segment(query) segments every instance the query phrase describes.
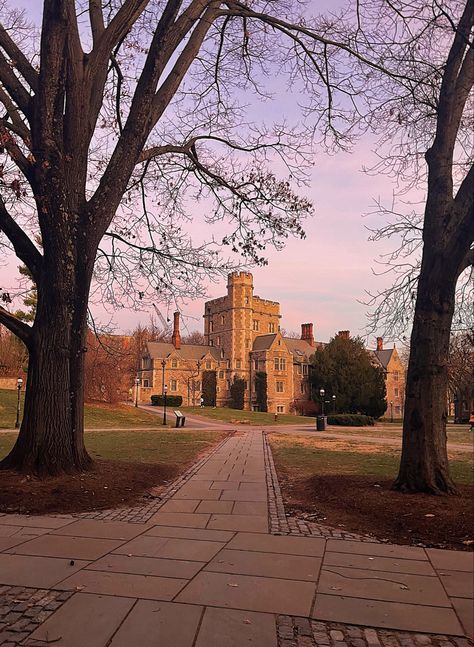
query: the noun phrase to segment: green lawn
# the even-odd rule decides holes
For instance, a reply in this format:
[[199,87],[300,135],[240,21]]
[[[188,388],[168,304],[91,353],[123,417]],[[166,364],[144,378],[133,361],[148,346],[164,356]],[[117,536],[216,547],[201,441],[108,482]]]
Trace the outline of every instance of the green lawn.
[[[141,409],[126,405],[85,404],[85,427],[89,429],[98,428],[122,428],[145,427],[162,427],[162,420],[161,416],[153,414]],[[6,429],[13,428],[16,416],[17,396],[16,391],[0,390],[0,429]],[[24,394],[22,391],[21,396],[21,407],[23,404]]]
[[[336,433],[358,436],[358,435],[388,438],[402,438],[402,429],[400,424],[398,429],[388,429],[384,425],[365,427],[346,427],[333,425],[329,425],[326,431],[331,434]],[[467,425],[449,425],[447,429],[448,442],[463,444],[474,445],[474,433],[470,432]],[[322,435],[326,432],[318,432]]]
[[[181,468],[196,460],[198,454],[214,444],[227,434],[220,432],[193,432],[173,430],[157,430],[155,431],[142,431],[86,432],[85,437],[86,446],[91,455],[95,458],[120,461],[144,463],[150,464],[157,463],[163,463],[175,465]],[[6,455],[13,445],[15,440],[15,434],[6,433],[0,435],[0,459]]]
[[182,407],[179,409],[186,413],[200,415],[214,420],[228,422],[234,421],[245,422],[258,426],[265,426],[278,424],[287,425],[303,424],[308,425],[315,425],[315,419],[305,417],[286,414],[277,414],[277,419],[275,422],[275,414],[271,413],[255,412],[246,411],[228,408],[196,407]]
[[[399,460],[399,449],[388,446],[380,446],[372,447],[358,443],[347,441],[331,441],[320,436],[316,437],[300,436],[279,433],[270,435],[270,441],[276,467],[304,478],[316,474],[336,474],[369,475],[379,478],[395,478],[398,472]],[[470,457],[465,460],[454,459],[450,461],[450,468],[453,479],[457,482],[463,484],[473,484],[474,466],[473,461]]]

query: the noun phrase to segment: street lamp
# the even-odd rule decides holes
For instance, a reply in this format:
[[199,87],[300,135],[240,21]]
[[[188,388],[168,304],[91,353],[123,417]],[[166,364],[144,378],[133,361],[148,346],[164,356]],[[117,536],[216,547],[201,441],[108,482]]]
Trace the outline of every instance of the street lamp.
[[20,396],[21,388],[23,383],[23,379],[18,377],[17,382],[17,388],[18,392],[17,403],[17,408],[16,415],[15,428],[19,428],[20,412]]
[[336,395],[333,394],[332,396],[333,410],[333,414],[335,414],[336,410]]
[[391,421],[393,424],[393,401],[390,402],[391,414]]
[[162,395],[164,395],[165,379],[165,372],[166,362],[164,358],[161,363],[162,369]]
[[141,378],[137,377],[135,379],[135,407],[138,407],[138,392],[140,383],[140,379]]
[[321,406],[322,408],[321,415],[324,416],[324,404],[325,390],[324,388],[320,388],[319,392],[321,399]]
[[165,384],[163,388],[164,401],[163,416],[163,425],[166,425],[167,423],[166,413],[167,403],[167,390],[168,388],[166,384]]

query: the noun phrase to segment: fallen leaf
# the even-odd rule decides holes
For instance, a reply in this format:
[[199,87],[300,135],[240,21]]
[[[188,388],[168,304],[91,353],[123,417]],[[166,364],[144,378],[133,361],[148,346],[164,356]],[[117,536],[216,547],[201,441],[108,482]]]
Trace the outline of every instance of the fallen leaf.
[[239,585],[235,583],[228,583],[227,585],[231,587],[238,587]]
[[435,515],[430,513],[424,515],[425,517],[430,518],[435,517]]

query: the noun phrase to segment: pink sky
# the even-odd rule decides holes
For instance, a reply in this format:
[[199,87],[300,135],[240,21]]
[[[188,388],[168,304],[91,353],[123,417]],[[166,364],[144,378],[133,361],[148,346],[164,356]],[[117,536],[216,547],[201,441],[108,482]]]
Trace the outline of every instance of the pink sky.
[[[372,205],[375,198],[390,205],[393,187],[386,177],[371,177],[361,172],[361,167],[375,161],[369,141],[362,139],[351,154],[343,153],[330,157],[321,152],[316,158],[310,188],[305,192],[315,205],[316,217],[305,222],[306,240],[290,239],[282,252],[268,250],[269,266],[253,269],[255,293],[262,297],[278,301],[281,305],[282,326],[289,330],[299,330],[302,322],[314,322],[316,339],[326,341],[339,329],[348,329],[354,334],[365,335],[367,307],[357,302],[364,298],[365,290],[373,291],[389,285],[390,277],[375,277],[371,269],[376,258],[389,248],[367,241],[368,233],[364,225],[375,225],[375,219],[361,217]],[[138,323],[147,323],[152,309],[141,312],[122,310],[113,314],[113,322],[118,330],[128,331]],[[203,301],[182,304],[183,324],[190,330],[202,330]],[[12,256],[1,269],[1,287],[15,287],[18,261]],[[17,0],[16,5],[24,7],[33,20],[37,21],[41,10],[38,3],[32,10],[29,0]],[[218,284],[209,284],[208,299],[220,296],[226,292],[225,280]],[[110,316],[101,306],[93,306],[92,311],[98,321],[104,324],[110,322]],[[199,236],[202,225],[197,218],[189,229]],[[324,3],[319,3],[320,10],[324,11]],[[375,345],[372,337],[368,344]],[[170,314],[164,308],[163,315]]]

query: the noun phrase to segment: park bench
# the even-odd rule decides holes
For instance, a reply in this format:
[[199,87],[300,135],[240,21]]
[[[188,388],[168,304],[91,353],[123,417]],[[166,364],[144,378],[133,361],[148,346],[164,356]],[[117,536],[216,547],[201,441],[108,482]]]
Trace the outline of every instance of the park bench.
[[174,413],[176,417],[176,421],[175,428],[184,427],[186,418],[185,417],[179,410],[175,410]]

